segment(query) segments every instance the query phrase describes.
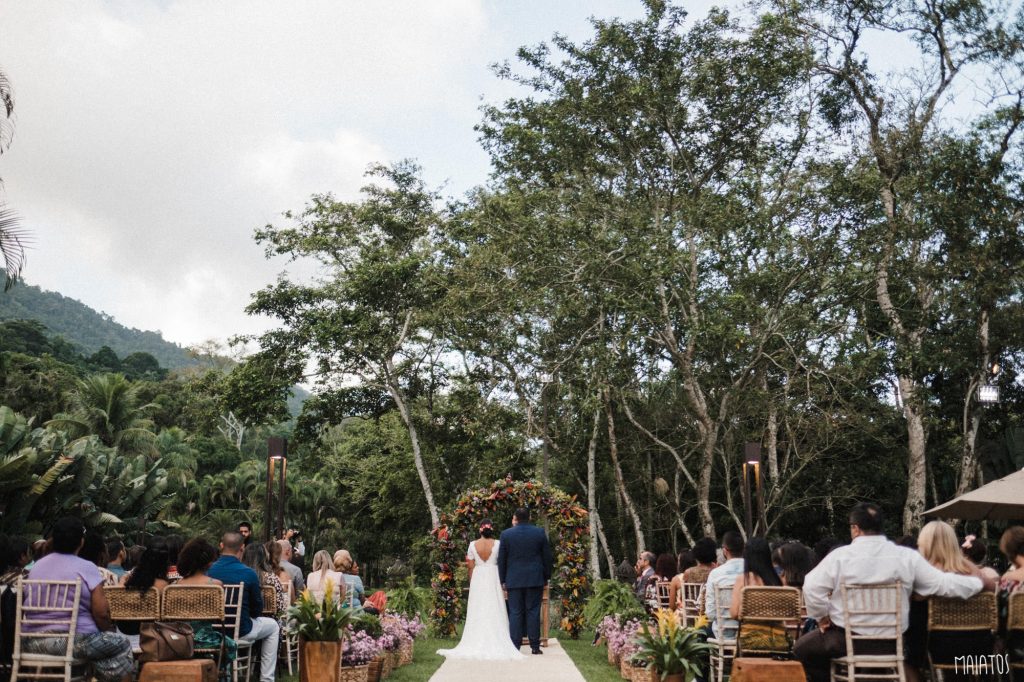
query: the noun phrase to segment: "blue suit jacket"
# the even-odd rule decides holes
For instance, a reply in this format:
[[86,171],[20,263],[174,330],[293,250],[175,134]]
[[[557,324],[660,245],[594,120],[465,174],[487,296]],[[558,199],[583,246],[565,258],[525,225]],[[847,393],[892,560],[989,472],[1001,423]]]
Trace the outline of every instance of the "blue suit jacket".
[[543,529],[529,523],[523,523],[501,532],[497,563],[501,582],[507,589],[518,589],[532,587],[543,587],[550,578],[552,570],[552,551],[547,535]]

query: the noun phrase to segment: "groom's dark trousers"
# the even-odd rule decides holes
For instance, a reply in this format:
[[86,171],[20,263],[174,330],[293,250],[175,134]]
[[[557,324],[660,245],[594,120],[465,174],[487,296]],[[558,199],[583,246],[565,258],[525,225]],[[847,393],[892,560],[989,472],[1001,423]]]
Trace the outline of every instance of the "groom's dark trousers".
[[508,589],[509,620],[511,640],[518,649],[521,645],[524,634],[527,636],[532,650],[536,650],[540,645],[540,611],[544,587],[527,587],[529,588]]
[[540,644],[540,609],[544,586],[551,576],[552,566],[552,554],[550,544],[544,530],[528,523],[520,524],[501,533],[497,561],[500,579],[508,595],[510,639],[517,648],[521,646],[524,630],[534,651],[538,651]]

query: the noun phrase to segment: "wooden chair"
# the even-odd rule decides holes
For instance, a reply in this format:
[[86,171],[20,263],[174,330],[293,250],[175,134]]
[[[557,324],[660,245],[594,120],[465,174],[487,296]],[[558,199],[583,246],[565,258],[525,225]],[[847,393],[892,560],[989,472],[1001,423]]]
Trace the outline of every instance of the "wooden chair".
[[[1009,595],[1006,631],[1008,638],[1016,632],[1016,637],[1024,638],[1024,592],[1014,592]],[[1011,671],[1016,670],[1024,670],[1024,660],[1010,660]]]
[[687,627],[693,627],[703,609],[703,605],[702,592],[706,583],[696,583],[684,582],[682,585],[680,599],[682,606],[683,624]]
[[[69,581],[44,581],[19,578],[16,584],[17,603],[11,678],[12,682],[22,679],[38,680],[45,679],[61,679],[69,682],[90,680],[92,676],[87,661],[73,658],[74,642],[77,629],[77,619],[81,598],[81,580]],[[24,650],[23,643],[55,638],[55,633],[60,636],[66,633],[62,654],[36,653]],[[46,632],[25,629],[25,625],[46,627]]]
[[[841,591],[847,655],[833,660],[831,664],[831,677],[832,681],[853,682],[859,679],[906,681],[904,674],[902,619],[903,589],[900,582],[886,584],[868,585],[842,584]],[[882,653],[858,653],[859,644],[866,644],[886,651]]]
[[273,586],[263,585],[261,589],[263,602],[263,606],[262,615],[268,617],[272,618],[276,617],[277,609],[276,600],[277,602],[276,590]]
[[[958,666],[953,662],[958,652],[952,646],[950,651],[943,651],[939,661],[935,660],[935,649],[932,645],[932,634],[945,632],[955,633],[955,638],[971,642],[969,633],[978,633],[986,642],[987,651],[980,650],[975,641],[975,646],[965,642],[970,651],[960,651],[965,655],[979,656],[994,652],[994,634],[998,629],[998,614],[996,594],[992,592],[984,591],[969,599],[931,597],[928,603],[928,633],[929,639],[928,654],[933,680],[942,680],[945,670],[957,670]],[[952,642],[947,640],[940,643],[943,648],[949,647]]]
[[[161,619],[167,621],[197,621],[208,622],[212,624],[223,623],[225,619],[225,596],[223,588],[219,585],[175,585],[166,586],[162,596],[161,611]],[[197,648],[193,651],[198,654],[211,655],[216,661],[218,670],[220,670],[222,649]]]
[[[111,619],[115,624],[121,622],[133,622],[140,623],[156,621],[160,619],[161,592],[153,587],[143,591],[127,588],[123,586],[106,586],[104,592],[109,604]],[[136,644],[133,648],[133,653],[136,657],[141,654],[141,649]],[[138,639],[134,637],[133,644]]]
[[719,624],[720,636],[707,638],[707,643],[714,647],[710,654],[710,678],[716,682],[723,682],[728,673],[736,653],[737,642],[736,637],[737,633],[735,625],[725,625],[727,620],[731,620],[730,608],[733,589],[732,585],[716,585],[714,587],[715,601],[715,622]]
[[[284,659],[285,659],[289,675],[293,675],[298,673],[299,665],[299,642],[298,635],[290,632],[287,628],[282,628],[281,632],[280,643]],[[287,597],[289,607],[294,601],[294,585],[290,580],[287,586]]]
[[[736,656],[789,656],[792,652],[792,642],[795,640],[800,621],[800,590],[793,587],[759,586],[750,586],[742,588],[737,639]],[[749,636],[752,627],[763,626],[777,630],[786,639],[785,647],[781,641],[773,641],[771,637],[760,643]],[[745,625],[749,635],[744,638]]]
[[236,658],[232,667],[232,682],[237,682],[241,679],[249,682],[252,664],[252,643],[241,639],[240,631],[244,592],[244,584],[223,585],[223,611],[224,617],[221,623],[214,623],[213,627],[236,642],[238,647]]
[[656,584],[656,590],[659,606],[659,608],[667,610],[670,604],[670,592],[671,580],[658,580]]

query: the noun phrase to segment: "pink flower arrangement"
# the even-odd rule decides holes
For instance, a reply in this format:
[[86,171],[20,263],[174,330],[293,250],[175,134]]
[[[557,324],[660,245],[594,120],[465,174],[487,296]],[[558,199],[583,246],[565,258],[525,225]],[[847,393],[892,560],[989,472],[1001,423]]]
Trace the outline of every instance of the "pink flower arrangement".
[[366,665],[377,657],[381,651],[378,641],[364,631],[354,632],[349,626],[349,636],[343,641],[342,654],[342,666],[359,666]]
[[402,639],[411,639],[407,632],[401,625],[397,619],[391,618],[386,619],[382,619],[382,635],[376,640],[383,650],[393,652],[399,650]]
[[393,618],[398,627],[405,633],[404,639],[414,640],[427,628],[421,621],[418,615],[410,619],[403,615],[399,614],[389,614],[389,618]]
[[623,658],[629,658],[640,649],[635,637],[641,628],[641,624],[639,620],[631,619],[607,634],[608,646],[612,653]]

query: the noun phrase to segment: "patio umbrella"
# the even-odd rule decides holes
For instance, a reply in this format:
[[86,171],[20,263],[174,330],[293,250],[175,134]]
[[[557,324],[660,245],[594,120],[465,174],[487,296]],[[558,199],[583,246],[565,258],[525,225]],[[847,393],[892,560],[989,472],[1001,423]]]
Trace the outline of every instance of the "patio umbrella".
[[1024,520],[1024,469],[989,483],[941,505],[935,507],[924,512],[924,516],[970,520]]

